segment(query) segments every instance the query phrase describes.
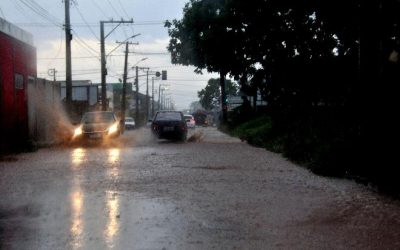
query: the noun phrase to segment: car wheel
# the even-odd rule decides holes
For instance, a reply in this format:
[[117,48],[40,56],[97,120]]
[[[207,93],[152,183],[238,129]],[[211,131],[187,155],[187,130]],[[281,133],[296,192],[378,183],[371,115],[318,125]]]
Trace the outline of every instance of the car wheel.
[[180,140],[183,142],[185,142],[187,139],[187,135],[185,134],[181,136]]

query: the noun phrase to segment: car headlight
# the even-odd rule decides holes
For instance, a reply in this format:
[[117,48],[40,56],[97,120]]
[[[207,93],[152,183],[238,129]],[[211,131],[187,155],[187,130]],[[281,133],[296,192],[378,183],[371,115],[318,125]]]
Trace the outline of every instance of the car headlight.
[[83,127],[80,127],[76,128],[74,132],[74,136],[72,137],[76,137],[82,134],[83,133],[82,128]]
[[117,132],[118,130],[118,123],[116,123],[111,126],[110,127],[108,130],[108,134],[112,134]]

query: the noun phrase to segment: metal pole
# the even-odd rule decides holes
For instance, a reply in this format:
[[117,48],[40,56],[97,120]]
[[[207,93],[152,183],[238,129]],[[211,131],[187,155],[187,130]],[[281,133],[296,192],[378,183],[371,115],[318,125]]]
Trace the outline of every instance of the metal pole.
[[138,72],[138,66],[136,66],[136,77],[135,81],[136,85],[136,104],[135,111],[136,109],[135,117],[136,123],[139,123],[139,89]]
[[[102,103],[102,110],[105,111],[108,109],[107,101],[106,82],[106,77],[107,73],[106,64],[105,43],[105,38],[109,36],[120,24],[125,23],[133,23],[133,20],[127,21],[122,20],[120,21],[116,21],[110,20],[112,21],[100,21],[100,35],[101,55],[101,83]],[[105,36],[104,33],[104,24],[107,23],[116,23],[118,24],[110,33]]]
[[147,70],[146,75],[146,121],[148,120],[149,116],[149,85],[148,87],[149,70]]
[[100,37],[101,51],[101,84],[102,104],[102,110],[105,111],[107,110],[107,103],[106,80],[106,61],[105,57],[104,30],[104,21],[100,21],[100,33],[101,39]]
[[[124,69],[123,82],[122,97],[121,112],[121,116],[122,124],[125,124],[125,119],[126,101],[126,90],[127,74],[128,56],[128,48],[129,44],[130,43],[126,42],[125,60]],[[122,131],[124,131],[124,126],[122,126]]]
[[72,82],[71,61],[71,42],[72,38],[70,24],[70,0],[65,0],[65,25],[66,47],[66,99],[67,111],[69,115],[72,110]]
[[161,94],[161,84],[159,84],[159,89],[158,96],[159,94],[158,99],[158,110],[161,110],[161,98],[160,100]]
[[155,116],[154,115],[154,77],[152,77],[152,92],[151,101],[152,99],[151,104],[151,117]]

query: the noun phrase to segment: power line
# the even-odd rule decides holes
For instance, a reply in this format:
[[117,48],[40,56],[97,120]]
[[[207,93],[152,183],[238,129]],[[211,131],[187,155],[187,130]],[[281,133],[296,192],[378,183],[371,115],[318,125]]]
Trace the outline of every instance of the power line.
[[101,12],[106,19],[108,19],[108,17],[105,13],[96,2],[97,1],[92,0],[90,1],[94,4],[92,5],[95,5],[97,9]]
[[[66,58],[64,57],[54,57],[56,58],[50,57],[40,57],[36,59],[39,60],[63,60]],[[145,52],[139,55],[169,55],[169,53],[158,52],[152,53],[153,52],[145,53]],[[98,59],[98,56],[77,56],[71,58],[80,59],[92,59],[94,58]],[[183,67],[179,65],[169,65],[167,66],[163,66],[151,67],[152,69],[161,68],[166,68],[179,67]],[[121,57],[125,56],[122,54],[116,54],[118,55],[107,55],[107,59],[111,57]],[[132,53],[134,53],[133,51]],[[136,52],[135,54],[137,54]]]
[[[45,28],[51,26],[55,26],[46,23],[34,22],[27,23],[25,22],[22,22],[18,23],[14,23],[15,25],[27,27],[41,27]],[[147,25],[164,25],[164,22],[162,21],[142,21],[140,22],[136,22],[130,25],[138,26]],[[84,27],[88,26],[86,25],[93,27],[97,27],[101,26],[97,23],[72,23],[70,24],[76,28]],[[112,25],[110,24],[109,24],[110,26]]]
[[55,17],[51,15],[43,8],[38,4],[32,0],[20,0],[22,4],[23,4],[35,13],[40,16],[44,19],[56,26],[60,28],[62,28],[62,26],[60,22]]
[[[61,31],[60,37],[60,41],[57,53],[56,54],[48,63],[47,68],[49,68],[51,63],[55,60],[56,60],[55,57],[56,59],[59,55],[60,54],[63,40],[63,32]],[[65,59],[64,57],[63,59]]]
[[77,11],[79,15],[86,25],[86,27],[90,30],[93,35],[99,42],[100,39],[99,38],[88,23],[81,12],[78,7],[78,5],[76,2],[75,5]]
[[[126,18],[130,19],[129,18],[129,16],[120,0],[118,0],[118,2],[123,12],[126,16]],[[134,30],[132,26],[130,24],[130,26],[132,33],[133,34],[134,34]]]
[[168,81],[188,81],[195,82],[200,81],[198,82],[203,81],[207,81],[211,79],[203,79],[205,80],[199,79],[173,79],[169,78]]
[[116,10],[112,3],[108,0],[107,1],[113,10],[116,15],[122,17]]
[[95,50],[82,39],[79,37],[77,33],[73,30],[72,31],[77,39],[76,41],[84,48],[86,48],[87,51],[93,56],[95,56],[99,61],[100,59],[101,58],[97,55],[92,54],[95,53],[97,54],[98,52]]
[[33,20],[31,16],[30,16],[28,12],[25,12],[24,8],[17,2],[19,1],[10,0],[10,2],[12,2],[16,8],[18,12],[22,14],[22,16],[27,17],[29,18],[27,19]]

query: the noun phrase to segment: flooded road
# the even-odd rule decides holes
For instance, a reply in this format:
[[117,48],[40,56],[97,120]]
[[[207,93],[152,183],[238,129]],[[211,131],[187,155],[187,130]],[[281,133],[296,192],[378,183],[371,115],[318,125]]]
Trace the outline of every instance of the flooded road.
[[219,132],[214,128],[197,128],[195,137],[184,143],[164,141],[152,141],[145,130],[129,132],[111,143],[99,144],[64,146],[42,149],[37,152],[8,157],[0,161],[0,249],[7,249],[400,249],[400,203],[350,181],[315,176],[306,170],[287,161],[279,155],[246,144]]

